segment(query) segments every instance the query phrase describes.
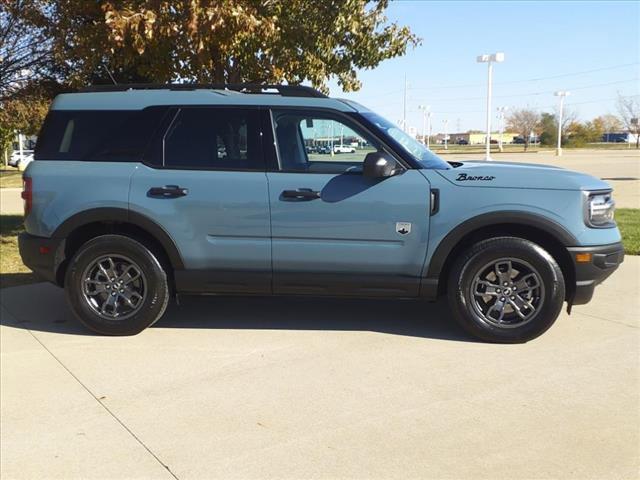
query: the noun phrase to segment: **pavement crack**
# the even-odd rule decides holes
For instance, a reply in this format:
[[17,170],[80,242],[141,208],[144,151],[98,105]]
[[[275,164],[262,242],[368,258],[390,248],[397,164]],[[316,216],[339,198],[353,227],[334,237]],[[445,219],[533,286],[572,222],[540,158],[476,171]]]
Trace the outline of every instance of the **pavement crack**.
[[132,430],[111,410],[72,372],[35,334],[31,330],[26,329],[29,333],[51,356],[63,369],[67,371],[84,390],[91,395],[96,402],[140,444],[173,478],[179,480],[178,476],[171,470],[169,466],[162,461]]
[[576,314],[587,316],[587,317],[604,321],[621,325],[631,328],[638,329],[639,327],[635,325],[631,325],[626,323],[617,321],[586,313],[582,312],[576,312]]

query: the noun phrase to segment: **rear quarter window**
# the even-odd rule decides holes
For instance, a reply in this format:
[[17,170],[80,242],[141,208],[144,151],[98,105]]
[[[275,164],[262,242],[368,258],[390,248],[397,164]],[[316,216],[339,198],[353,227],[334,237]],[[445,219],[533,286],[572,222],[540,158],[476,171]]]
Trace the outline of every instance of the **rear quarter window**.
[[85,110],[79,111],[53,110],[47,115],[39,136],[34,155],[35,160],[74,160],[97,161],[141,161],[144,153],[155,130],[166,112],[166,107],[151,107],[143,110],[113,110],[93,111]]

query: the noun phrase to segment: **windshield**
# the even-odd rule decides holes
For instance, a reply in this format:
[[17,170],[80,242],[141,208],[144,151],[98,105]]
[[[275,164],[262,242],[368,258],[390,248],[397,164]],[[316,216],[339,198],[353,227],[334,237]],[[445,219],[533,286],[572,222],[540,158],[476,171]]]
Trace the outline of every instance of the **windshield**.
[[436,169],[450,169],[449,164],[425,147],[425,145],[403,131],[398,126],[377,114],[369,111],[359,112],[380,130],[400,146],[425,168]]

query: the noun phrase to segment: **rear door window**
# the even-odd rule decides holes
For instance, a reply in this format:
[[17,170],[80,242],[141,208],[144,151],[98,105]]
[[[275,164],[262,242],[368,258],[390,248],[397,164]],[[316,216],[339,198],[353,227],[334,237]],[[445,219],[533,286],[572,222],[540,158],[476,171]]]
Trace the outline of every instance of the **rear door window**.
[[265,170],[260,141],[260,124],[259,111],[255,109],[238,109],[197,107],[191,108],[179,108],[162,139],[162,151],[163,167],[170,168],[220,170]]

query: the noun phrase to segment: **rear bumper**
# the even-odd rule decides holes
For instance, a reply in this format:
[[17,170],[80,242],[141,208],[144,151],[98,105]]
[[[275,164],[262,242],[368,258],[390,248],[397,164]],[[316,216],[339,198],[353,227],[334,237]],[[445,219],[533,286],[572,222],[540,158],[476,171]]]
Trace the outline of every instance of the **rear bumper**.
[[45,238],[36,236],[23,232],[18,237],[19,250],[23,263],[37,275],[45,280],[56,284],[56,273],[60,265],[64,260],[64,239]]
[[[570,299],[570,304],[580,305],[588,303],[591,299],[593,295],[595,287],[602,282],[613,273],[624,260],[624,249],[622,243],[618,243],[599,246],[577,247],[569,247],[568,250],[574,263],[576,284],[573,299]],[[576,260],[576,255],[582,253],[591,254],[591,261],[583,263]]]

